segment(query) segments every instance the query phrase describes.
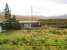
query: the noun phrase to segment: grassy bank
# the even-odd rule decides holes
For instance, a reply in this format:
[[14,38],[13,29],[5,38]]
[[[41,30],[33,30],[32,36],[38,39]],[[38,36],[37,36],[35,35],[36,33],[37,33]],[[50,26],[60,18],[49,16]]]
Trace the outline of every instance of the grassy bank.
[[0,33],[0,50],[4,50],[4,49],[8,50],[12,49],[10,50],[62,50],[60,49],[64,50],[67,50],[66,46],[67,48],[67,29],[63,29],[51,28],[44,28],[46,29],[40,28],[42,29],[29,29],[15,30],[9,31]]

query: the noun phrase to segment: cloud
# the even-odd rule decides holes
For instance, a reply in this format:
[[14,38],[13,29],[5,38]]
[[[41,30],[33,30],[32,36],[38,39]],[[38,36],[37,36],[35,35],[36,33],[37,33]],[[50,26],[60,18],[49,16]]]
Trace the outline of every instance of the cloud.
[[67,0],[47,0],[50,1],[62,4],[67,4]]
[[[34,13],[32,14],[37,15],[50,16],[55,16],[65,14],[67,14],[67,4],[61,4],[51,1],[47,0],[49,1],[43,0],[34,0],[33,3],[34,8],[33,6],[33,8],[34,12],[33,10]],[[57,0],[57,1],[58,1],[59,0]],[[34,5],[34,3],[35,3],[35,4]]]
[[67,0],[7,0],[9,1],[4,0],[0,0],[0,10],[3,10],[6,2],[9,4],[10,9],[10,11],[11,9],[13,14],[24,15],[31,15],[31,3],[32,5],[32,9],[33,7],[32,12],[33,10],[33,15],[37,15],[40,16],[38,15],[47,16],[53,16],[60,15],[67,14],[67,3],[66,5]]

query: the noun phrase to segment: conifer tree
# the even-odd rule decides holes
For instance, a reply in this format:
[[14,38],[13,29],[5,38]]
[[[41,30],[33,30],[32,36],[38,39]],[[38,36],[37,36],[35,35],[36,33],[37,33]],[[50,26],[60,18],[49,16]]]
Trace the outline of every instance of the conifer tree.
[[14,15],[12,19],[14,20],[12,21],[16,21],[16,16]]
[[11,15],[8,4],[6,2],[5,10],[4,8],[5,14],[5,19],[9,20],[11,17]]

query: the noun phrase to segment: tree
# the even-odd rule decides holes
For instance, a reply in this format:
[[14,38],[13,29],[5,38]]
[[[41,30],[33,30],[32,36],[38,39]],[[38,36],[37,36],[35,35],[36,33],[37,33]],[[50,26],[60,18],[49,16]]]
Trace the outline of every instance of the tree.
[[14,20],[12,21],[16,21],[16,20],[15,16],[16,18],[15,14],[12,19]]
[[15,17],[17,16],[14,15],[11,19],[11,15],[8,4],[6,2],[5,11],[4,9],[5,13],[4,15],[6,20],[6,21],[3,22],[3,26],[4,25],[3,27],[7,30],[12,29],[20,29],[21,27],[20,28],[20,23],[17,21]]
[[5,19],[9,20],[11,17],[11,15],[8,4],[6,2],[5,11],[4,9],[5,13]]

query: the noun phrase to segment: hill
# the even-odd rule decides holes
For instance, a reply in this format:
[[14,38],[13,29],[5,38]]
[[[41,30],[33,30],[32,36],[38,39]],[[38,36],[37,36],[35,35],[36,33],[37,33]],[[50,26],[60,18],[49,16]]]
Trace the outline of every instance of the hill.
[[[21,21],[26,20],[37,20],[42,19],[47,17],[41,16],[25,16],[15,15],[17,20]],[[1,21],[6,19],[4,17],[4,12],[0,12],[0,19]],[[10,16],[13,17],[13,16],[14,15]]]
[[67,19],[67,14],[63,14],[65,15],[53,16],[48,16],[47,19]]

